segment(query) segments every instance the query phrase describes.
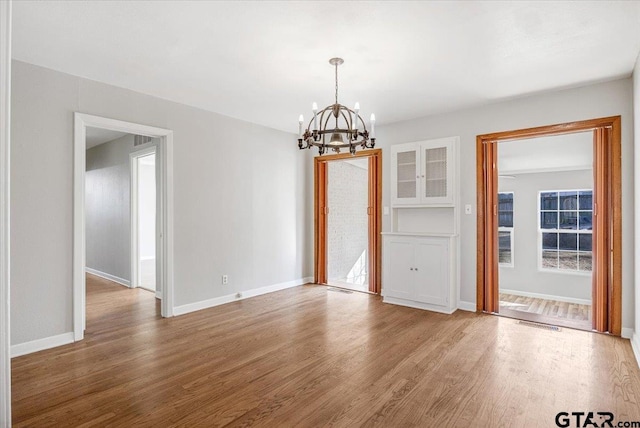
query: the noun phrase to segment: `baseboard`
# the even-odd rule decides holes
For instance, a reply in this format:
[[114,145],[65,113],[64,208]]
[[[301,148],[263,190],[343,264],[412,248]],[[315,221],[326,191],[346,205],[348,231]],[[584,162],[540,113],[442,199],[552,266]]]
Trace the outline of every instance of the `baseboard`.
[[640,332],[634,332],[634,333],[631,338],[630,342],[637,361],[639,368],[640,366]]
[[475,312],[476,312],[477,308],[476,306],[477,306],[475,302],[459,301],[457,307],[458,305],[458,309],[466,311]]
[[86,267],[85,270],[86,272],[91,274],[117,283],[125,286],[130,287],[130,281],[110,274],[102,272],[92,268]]
[[383,296],[383,302],[385,303],[392,304],[419,309],[435,312],[447,314],[452,314],[456,309],[451,309],[437,305],[427,303],[419,302],[386,296]]
[[161,301],[162,297],[162,292],[160,291],[156,291],[155,294],[155,298],[160,299]]
[[591,305],[591,301],[586,299],[582,299],[550,295],[528,292],[516,290],[502,289],[501,287],[500,293],[510,294],[518,296],[536,298],[550,300],[554,300],[569,303],[579,304],[586,305]]
[[23,343],[14,345],[11,346],[11,358],[17,357],[28,354],[64,345],[69,344],[74,342],[74,333],[72,332],[62,334],[58,335]]
[[634,333],[634,329],[630,328],[624,328],[624,326],[621,330],[621,337],[626,339],[630,339],[632,338]]
[[273,292],[305,284],[313,281],[313,278],[304,278],[295,280],[243,291],[206,300],[179,306],[173,308],[173,312],[174,316],[177,316],[205,309],[236,301],[245,299]]

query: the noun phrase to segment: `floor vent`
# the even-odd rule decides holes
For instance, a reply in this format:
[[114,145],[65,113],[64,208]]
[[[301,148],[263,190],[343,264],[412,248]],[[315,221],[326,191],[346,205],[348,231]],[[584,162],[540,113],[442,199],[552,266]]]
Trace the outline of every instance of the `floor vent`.
[[519,320],[518,323],[527,326],[541,329],[553,331],[557,331],[557,332],[561,331],[560,327],[553,325],[549,325],[535,322]]
[[347,294],[351,294],[354,292],[345,289],[333,287],[328,286],[330,287],[327,287],[327,290],[330,291],[338,292]]

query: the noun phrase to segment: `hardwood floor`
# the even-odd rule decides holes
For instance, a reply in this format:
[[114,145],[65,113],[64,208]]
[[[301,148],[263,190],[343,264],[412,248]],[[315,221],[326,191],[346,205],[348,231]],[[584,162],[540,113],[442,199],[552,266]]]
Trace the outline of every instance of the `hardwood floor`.
[[579,304],[563,302],[552,300],[518,296],[504,293],[500,293],[499,298],[499,314],[505,316],[513,318],[542,323],[555,325],[589,331],[592,331],[591,310],[591,306]]
[[554,417],[560,411],[611,411],[618,420],[640,421],[640,373],[628,341],[616,337],[571,330],[547,331],[520,325],[511,319],[459,311],[451,316],[381,303],[380,297],[362,293],[335,293],[314,285],[297,287],[169,319],[160,319],[157,303],[150,292],[128,289],[91,276],[87,282],[87,332],[85,341],[13,359],[13,426],[300,426],[467,427],[471,426],[540,427],[555,426]]

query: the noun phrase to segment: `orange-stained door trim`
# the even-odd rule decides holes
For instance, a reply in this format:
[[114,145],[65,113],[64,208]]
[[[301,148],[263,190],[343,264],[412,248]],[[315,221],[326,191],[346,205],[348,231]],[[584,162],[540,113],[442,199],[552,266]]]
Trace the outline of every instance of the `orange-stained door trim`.
[[318,284],[327,284],[327,185],[327,168],[328,162],[356,157],[367,157],[369,162],[368,189],[368,200],[369,206],[367,212],[369,220],[368,224],[369,248],[369,291],[379,294],[381,290],[381,254],[382,244],[381,240],[382,224],[382,149],[377,149],[360,151],[353,155],[348,153],[342,154],[318,156],[314,158],[314,255],[315,267],[314,282]]
[[[485,152],[485,143],[523,139],[540,136],[555,135],[585,131],[594,131],[594,139],[600,142],[594,145],[594,178],[600,183],[594,182],[594,191],[603,197],[606,193],[605,202],[599,203],[595,211],[604,210],[599,214],[604,223],[597,227],[596,235],[606,235],[594,251],[595,273],[604,285],[598,289],[594,288],[594,311],[594,328],[597,321],[600,330],[617,336],[621,334],[622,255],[621,174],[621,116],[615,116],[533,128],[480,135],[476,137],[477,242],[477,302],[476,307],[478,311],[488,311],[492,309],[488,303],[498,292],[498,283],[487,270],[497,270],[494,262],[491,258],[493,251],[487,252],[488,246],[487,239],[494,239],[488,235],[487,224],[490,220],[491,209],[488,192],[488,176],[484,173],[491,153]],[[596,251],[605,253],[595,255]]]

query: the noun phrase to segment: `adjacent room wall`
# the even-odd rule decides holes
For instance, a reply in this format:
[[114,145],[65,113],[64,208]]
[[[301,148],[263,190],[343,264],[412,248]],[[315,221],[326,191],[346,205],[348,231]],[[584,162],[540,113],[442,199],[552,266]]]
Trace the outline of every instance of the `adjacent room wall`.
[[[470,204],[474,208],[471,215],[462,214],[460,240],[461,262],[461,279],[460,300],[475,308],[476,294],[476,135],[610,116],[622,115],[622,209],[623,223],[622,322],[623,328],[628,330],[634,327],[634,249],[633,140],[632,79],[626,78],[618,80],[586,86],[544,93],[469,109],[414,119],[378,127],[376,146],[383,148],[384,171],[383,203],[388,206],[390,199],[389,186],[390,160],[389,147],[394,144],[460,135],[460,174],[461,205]],[[384,216],[383,231],[390,231],[390,216]]]
[[[328,163],[328,173],[327,202],[329,209],[327,231],[328,280],[345,278],[364,251],[368,250],[368,217],[367,213],[368,201],[368,159],[362,159],[365,167],[356,166],[346,161],[333,161]],[[365,265],[369,258],[365,255]]]
[[[72,281],[73,111],[174,130],[174,278],[176,307],[266,286],[295,284],[313,275],[312,218],[313,175],[310,150],[302,152],[297,149],[294,135],[180,104],[13,60],[12,175],[12,232],[12,344],[18,344],[72,332]],[[221,286],[222,274],[229,275],[229,285]]]
[[592,170],[583,170],[579,171],[531,173],[513,175],[514,178],[499,178],[499,192],[514,192],[513,267],[500,267],[499,278],[500,291],[512,290],[517,294],[518,292],[547,295],[561,301],[591,301],[592,283],[591,275],[582,273],[574,273],[543,271],[538,268],[539,260],[539,232],[538,199],[540,190],[593,189],[593,174]]
[[[138,160],[138,215],[140,219],[138,224],[139,242],[139,257],[144,260],[156,258],[156,248],[155,244],[156,226],[156,164],[155,162],[156,154],[145,156],[144,160]],[[153,163],[146,163],[148,161]]]
[[130,204],[130,160],[129,155],[134,149],[134,135],[128,135],[94,147],[86,151],[85,202],[86,255],[86,267],[98,273],[106,274],[124,285],[129,285],[131,278],[131,239]]

